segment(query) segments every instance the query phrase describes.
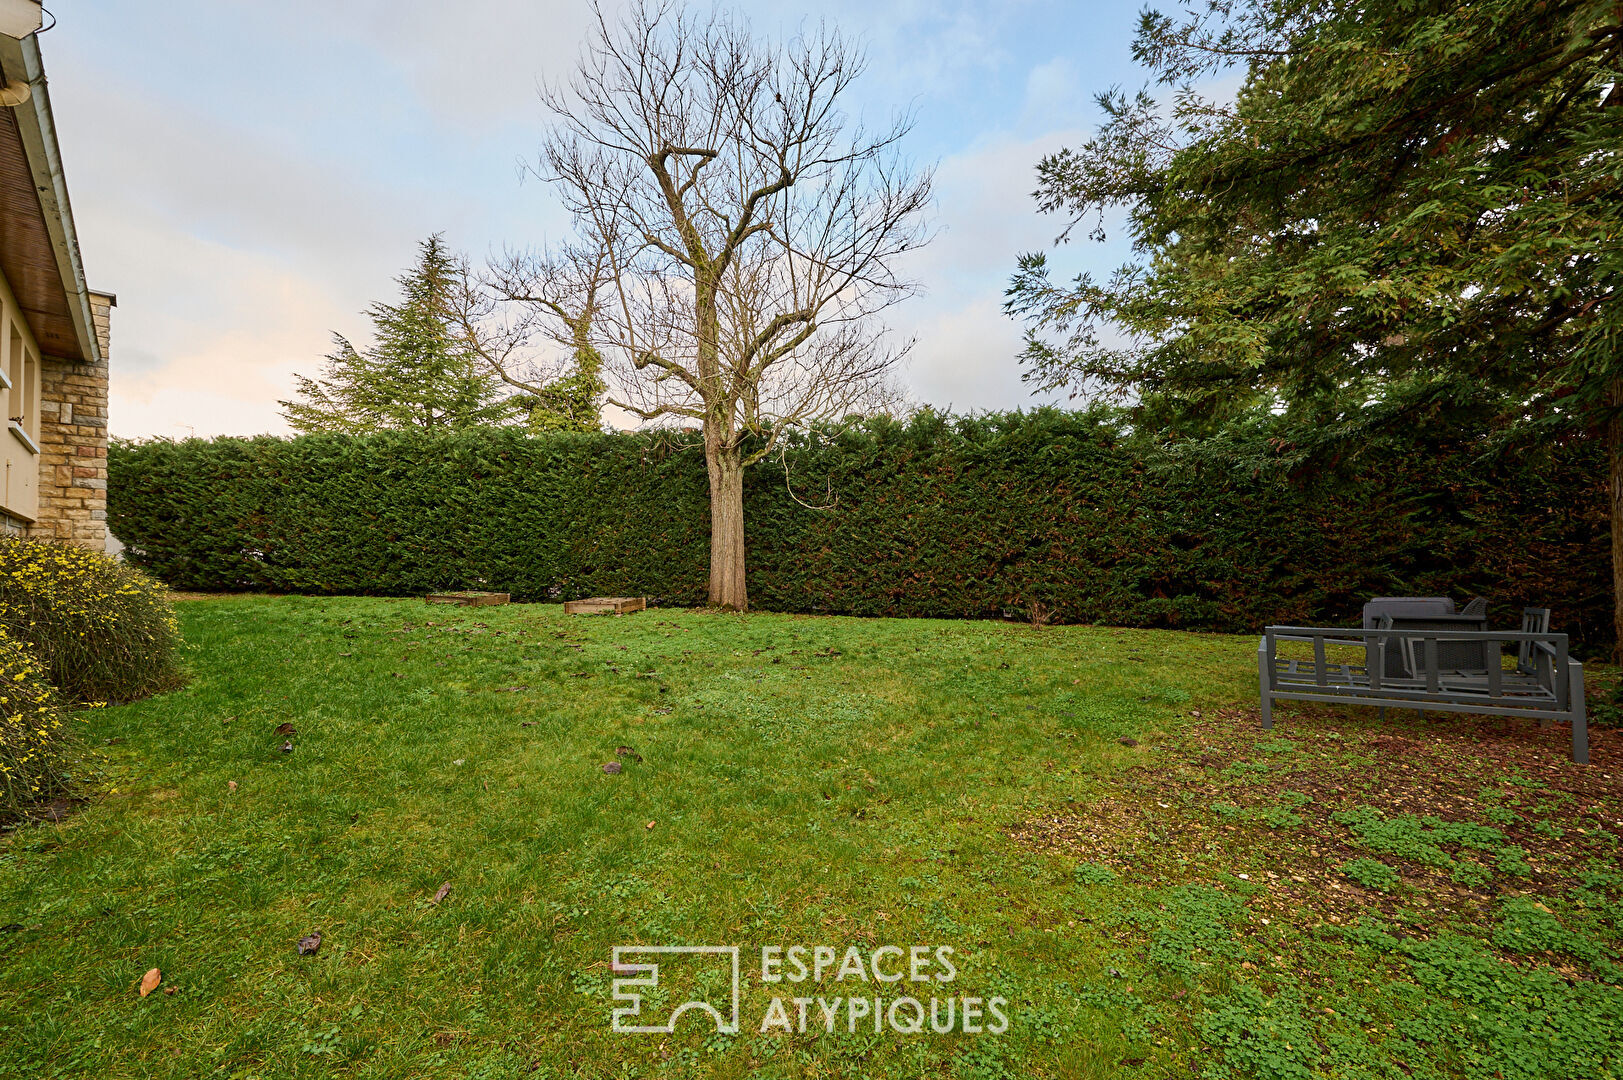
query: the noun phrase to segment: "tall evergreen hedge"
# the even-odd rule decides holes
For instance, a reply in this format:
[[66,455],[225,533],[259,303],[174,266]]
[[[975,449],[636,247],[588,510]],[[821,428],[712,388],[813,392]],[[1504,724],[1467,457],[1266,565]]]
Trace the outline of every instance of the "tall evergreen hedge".
[[[1585,443],[1486,460],[1483,439],[1414,434],[1359,455],[1355,463],[1302,469],[1292,448],[1262,422],[1203,441],[1169,442],[1133,434],[1114,413],[1045,410],[957,419],[930,414],[802,438],[751,471],[745,495],[751,602],[774,611],[974,618],[1041,608],[1055,620],[1248,632],[1270,622],[1324,623],[1353,619],[1368,596],[1386,594],[1489,595],[1496,625],[1513,624],[1524,604],[1554,607],[1556,625],[1597,647],[1609,640],[1609,548],[1602,461]],[[707,577],[708,510],[703,456],[696,437],[674,433],[529,436],[511,429],[489,429],[436,437],[399,433],[117,444],[109,457],[109,524],[134,561],[177,589],[402,595],[446,588],[497,588],[530,600],[638,594],[665,605],[702,603]]]

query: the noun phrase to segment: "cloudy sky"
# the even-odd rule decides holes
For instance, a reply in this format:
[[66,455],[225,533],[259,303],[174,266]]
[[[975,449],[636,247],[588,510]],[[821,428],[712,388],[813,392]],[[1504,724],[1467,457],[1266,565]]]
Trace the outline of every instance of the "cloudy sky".
[[[565,75],[584,38],[585,0],[183,0],[58,0],[58,24],[41,38],[90,285],[116,292],[111,428],[125,438],[285,431],[275,402],[291,392],[293,372],[315,373],[334,329],[364,340],[368,324],[358,313],[372,300],[388,297],[420,238],[437,231],[474,257],[562,238],[568,225],[542,184],[521,181],[520,163],[533,154],[545,117],[534,92],[539,79]],[[1060,224],[1032,210],[1033,165],[1043,153],[1077,141],[1098,119],[1092,93],[1115,84],[1139,85],[1128,51],[1137,6],[1112,1],[746,0],[741,5],[760,34],[784,35],[808,20],[828,20],[866,43],[872,65],[854,106],[875,117],[912,107],[918,120],[907,150],[937,168],[937,238],[916,266],[926,293],[893,312],[892,325],[918,342],[904,377],[915,400],[964,411],[1034,404],[1018,377],[1018,328],[1000,313],[1001,293],[1020,251],[1047,245]],[[1070,266],[1105,265],[1108,252],[1068,251]]]

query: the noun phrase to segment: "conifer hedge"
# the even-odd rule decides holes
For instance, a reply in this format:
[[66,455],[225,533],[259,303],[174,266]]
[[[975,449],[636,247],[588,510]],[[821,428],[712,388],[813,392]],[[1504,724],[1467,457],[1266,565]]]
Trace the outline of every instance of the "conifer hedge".
[[[1345,622],[1374,594],[1489,595],[1496,625],[1514,625],[1523,604],[1554,607],[1555,625],[1598,648],[1610,639],[1610,570],[1603,462],[1588,443],[1487,457],[1485,437],[1411,435],[1305,467],[1300,449],[1263,420],[1202,440],[1167,441],[1134,434],[1114,412],[1044,410],[956,419],[926,413],[905,424],[887,420],[797,438],[750,472],[745,496],[751,603],[770,611],[971,618],[1039,612],[1055,621],[1249,632],[1269,622]],[[639,594],[665,606],[702,603],[707,579],[708,500],[702,451],[695,436],[673,433],[533,436],[502,428],[443,435],[394,434],[119,443],[109,454],[109,524],[135,562],[179,590],[409,595],[450,588],[496,588],[528,601]]]

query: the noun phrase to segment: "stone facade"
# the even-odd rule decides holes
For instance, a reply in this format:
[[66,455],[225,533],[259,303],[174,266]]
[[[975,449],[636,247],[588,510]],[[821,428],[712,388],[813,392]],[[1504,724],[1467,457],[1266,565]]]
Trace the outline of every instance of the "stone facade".
[[110,318],[115,296],[91,292],[90,299],[102,360],[95,364],[42,357],[39,434],[40,467],[38,520],[28,529],[29,535],[103,551],[107,540],[106,519]]

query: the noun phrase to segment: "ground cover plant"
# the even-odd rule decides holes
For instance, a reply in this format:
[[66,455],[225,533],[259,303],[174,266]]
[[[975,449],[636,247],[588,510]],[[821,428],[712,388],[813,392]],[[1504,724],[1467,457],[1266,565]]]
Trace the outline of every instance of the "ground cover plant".
[[[463,610],[404,600],[233,597],[188,600],[179,606],[194,668],[184,690],[88,715],[104,781],[80,812],[0,838],[0,1076],[1027,1077],[1519,1077],[1616,1075],[1623,1046],[1618,970],[1623,739],[1600,729],[1589,768],[1566,762],[1561,729],[1284,707],[1272,733],[1256,729],[1253,638],[1100,628],[651,610],[624,617],[567,617],[550,604]],[[746,958],[742,1032],[726,1038],[695,1022],[667,1035],[610,1034],[612,947],[638,944],[793,944],[953,946],[957,994],[1008,999],[1005,1033],[875,1034],[867,1028],[759,1033],[772,990]],[[144,998],[137,987],[153,967],[162,981]]]

